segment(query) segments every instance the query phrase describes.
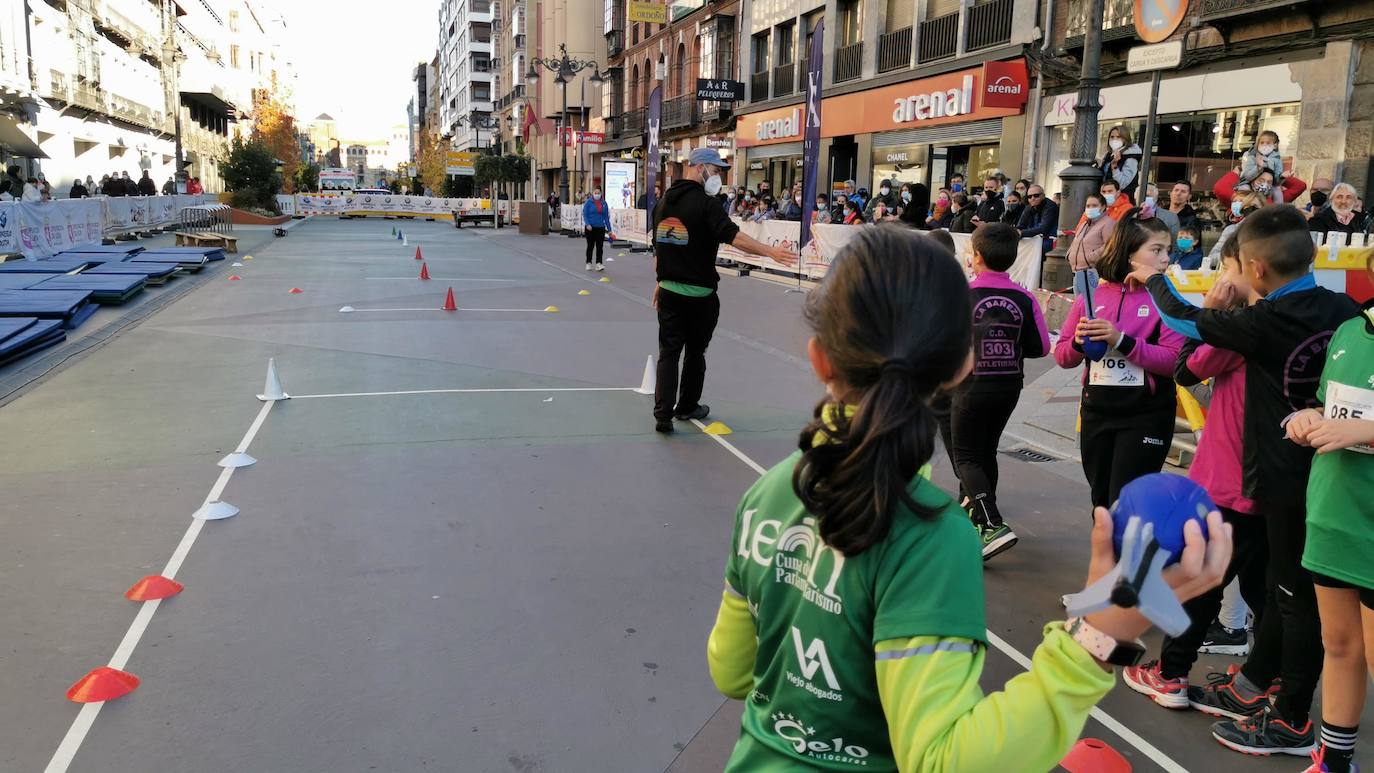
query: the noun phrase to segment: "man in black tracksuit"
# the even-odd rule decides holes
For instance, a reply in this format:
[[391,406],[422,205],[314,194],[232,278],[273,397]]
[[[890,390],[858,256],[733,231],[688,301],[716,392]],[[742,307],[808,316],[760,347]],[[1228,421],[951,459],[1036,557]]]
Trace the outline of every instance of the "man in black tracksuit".
[[[1166,323],[1187,337],[1242,354],[1247,361],[1242,462],[1243,494],[1255,501],[1266,524],[1269,554],[1265,609],[1259,620],[1254,648],[1242,671],[1221,684],[1189,690],[1190,704],[1214,716],[1248,715],[1246,719],[1213,724],[1213,737],[1230,748],[1257,754],[1296,753],[1316,742],[1309,711],[1324,659],[1313,579],[1300,563],[1305,544],[1306,494],[1313,450],[1285,439],[1283,425],[1293,412],[1313,406],[1329,343],[1336,327],[1359,313],[1359,306],[1348,296],[1317,286],[1310,267],[1315,255],[1304,216],[1291,205],[1269,205],[1247,216],[1238,233],[1243,271],[1261,298],[1238,310],[1198,309],[1181,298],[1163,276],[1139,269],[1132,277],[1145,282]],[[1271,708],[1267,698],[1276,677],[1282,678]]]
[[[700,148],[691,151],[687,176],[674,182],[655,206],[651,227],[657,284],[653,297],[659,321],[659,356],[657,368],[654,414],[657,432],[673,432],[673,420],[703,419],[709,415],[709,407],[700,403],[705,373],[705,354],[719,317],[720,305],[716,292],[719,278],[715,266],[719,244],[729,244],[745,252],[763,256],[787,267],[797,264],[797,256],[784,249],[764,244],[746,235],[730,220],[716,195],[721,187],[720,171],[731,167],[714,149]],[[679,393],[679,360],[683,363]]]
[[985,182],[983,200],[978,206],[974,216],[975,224],[979,225],[991,223],[1000,223],[1005,212],[1005,204],[1002,194],[1001,179],[994,177],[989,177]]

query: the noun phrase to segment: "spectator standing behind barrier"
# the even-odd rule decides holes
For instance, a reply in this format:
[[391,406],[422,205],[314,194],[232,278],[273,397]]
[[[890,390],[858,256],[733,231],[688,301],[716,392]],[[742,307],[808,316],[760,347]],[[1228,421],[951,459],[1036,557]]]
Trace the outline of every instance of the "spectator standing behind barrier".
[[1024,200],[1022,195],[1014,190],[1006,196],[1006,204],[1001,221],[1002,223],[1014,226],[1018,223],[1021,216],[1025,208]]
[[169,177],[162,187],[161,192],[164,195],[175,195],[177,191],[176,185],[174,177]]
[[1148,213],[1159,219],[1169,227],[1170,233],[1170,246],[1177,240],[1180,225],[1180,220],[1174,213],[1158,205],[1158,187],[1153,183],[1149,183],[1142,201],[1142,207]]
[[20,175],[21,169],[18,165],[12,165],[7,168],[5,176],[0,179],[0,201],[17,200],[22,196],[24,181]]
[[952,233],[972,233],[976,225],[974,221],[975,211],[967,195],[963,193],[955,193],[951,200],[951,207],[952,217],[947,229]]
[[[592,194],[584,203],[582,207],[584,234],[587,243],[585,271],[604,271],[603,254],[605,236],[610,227],[609,207],[603,200],[601,188],[594,188]],[[596,258],[593,263],[593,252]]]
[[1192,195],[1192,185],[1187,181],[1179,181],[1174,184],[1170,190],[1170,196],[1166,208],[1178,218],[1180,228],[1191,226],[1195,225],[1196,211],[1191,207],[1190,202]]
[[148,170],[143,170],[141,178],[137,183],[137,187],[140,195],[145,196],[153,196],[157,195],[157,189],[156,185],[152,179]]
[[198,195],[204,193],[203,185],[198,177],[192,177],[188,183],[187,193]]
[[24,185],[21,196],[22,201],[28,203],[37,203],[42,201],[42,194],[37,177],[29,177]]
[[659,347],[654,410],[655,430],[665,434],[674,431],[673,421],[701,420],[709,416],[709,407],[700,403],[706,368],[705,354],[719,317],[720,303],[716,290],[720,278],[715,267],[719,244],[729,244],[744,252],[762,256],[789,267],[797,264],[797,256],[782,248],[764,244],[743,233],[737,224],[727,217],[715,196],[721,189],[720,172],[731,167],[713,148],[692,149],[686,176],[675,181],[655,207],[651,223],[657,284],[653,297],[659,321]]
[[1108,140],[1108,147],[1098,165],[1102,172],[1103,182],[1114,179],[1120,191],[1134,200],[1134,194],[1138,186],[1140,162],[1144,154],[1139,146],[1133,143],[1128,129],[1118,124],[1109,131]]
[[823,192],[816,194],[815,208],[813,212],[813,224],[831,224],[833,220],[830,208],[829,196]]
[[925,229],[930,205],[930,197],[929,190],[923,183],[904,183],[899,193],[899,211],[898,220],[909,228],[918,229]]
[[1310,218],[1309,227],[1311,231],[1325,234],[1334,231],[1347,234],[1365,231],[1366,216],[1356,211],[1358,196],[1356,188],[1345,182],[1335,185],[1329,197],[1329,205]]
[[880,218],[875,218],[875,211],[881,205],[888,214],[894,214],[899,204],[898,198],[891,181],[886,179],[881,181],[877,195],[867,202],[864,212],[865,220],[876,223]]
[[1039,236],[1042,240],[1042,251],[1046,253],[1052,249],[1058,226],[1059,208],[1057,204],[1046,196],[1043,187],[1037,184],[1031,184],[1027,189],[1025,206],[1016,225],[1022,238]]
[[845,204],[845,211],[844,218],[842,222],[847,225],[860,225],[864,224],[864,219],[862,214],[860,201],[857,199],[848,199]]
[[1090,194],[1085,201],[1085,211],[1075,230],[1075,235],[1066,256],[1070,266],[1074,271],[1087,270],[1092,271],[1090,284],[1095,285],[1097,280],[1096,267],[1103,251],[1115,230],[1117,222],[1106,214],[1104,198],[1099,194]]
[[89,191],[84,185],[81,179],[78,176],[71,187],[69,194],[69,198],[76,199],[89,197]]
[[984,182],[984,198],[978,205],[973,216],[973,221],[975,225],[1000,222],[1005,211],[1005,204],[1002,194],[1001,176],[989,176]]

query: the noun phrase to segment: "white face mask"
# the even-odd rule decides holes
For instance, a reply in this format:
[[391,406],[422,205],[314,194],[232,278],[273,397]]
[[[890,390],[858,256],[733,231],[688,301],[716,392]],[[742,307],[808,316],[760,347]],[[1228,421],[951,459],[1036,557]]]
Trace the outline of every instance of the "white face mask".
[[706,193],[711,196],[716,196],[722,187],[723,183],[718,174],[712,174],[705,180],[704,185]]
[[1257,151],[1262,155],[1268,155],[1274,151],[1274,145],[1265,144],[1263,145],[1257,145]]
[[601,199],[601,194],[599,193],[593,193],[592,196],[593,200],[598,201],[602,200]]
[[1156,196],[1146,196],[1144,200],[1144,207],[1149,208],[1154,208],[1156,204]]
[[1113,150],[1120,150],[1124,146],[1124,142],[1118,138],[1114,138],[1109,141],[1109,147]]
[[1116,193],[1106,193],[1104,195],[1105,203],[1109,206],[1113,205],[1116,201],[1117,195]]
[[1090,220],[1097,220],[1102,214],[1102,210],[1098,207],[1090,207],[1085,209],[1085,215]]
[[885,186],[880,188],[880,194],[884,196],[888,195],[891,189]]

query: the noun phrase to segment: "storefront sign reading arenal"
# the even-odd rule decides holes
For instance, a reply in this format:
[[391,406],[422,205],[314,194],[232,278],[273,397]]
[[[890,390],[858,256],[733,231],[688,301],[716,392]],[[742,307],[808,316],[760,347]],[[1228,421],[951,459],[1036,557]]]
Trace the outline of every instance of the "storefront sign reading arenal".
[[[1022,114],[1029,92],[1025,61],[1018,59],[1008,62],[989,62],[983,66],[880,88],[829,97],[823,100],[821,137],[832,137],[944,125]],[[736,146],[740,148],[801,140],[806,108],[800,104],[738,116],[736,128]]]
[[741,101],[744,97],[744,84],[740,81],[717,79],[700,79],[696,80],[696,99],[700,101]]

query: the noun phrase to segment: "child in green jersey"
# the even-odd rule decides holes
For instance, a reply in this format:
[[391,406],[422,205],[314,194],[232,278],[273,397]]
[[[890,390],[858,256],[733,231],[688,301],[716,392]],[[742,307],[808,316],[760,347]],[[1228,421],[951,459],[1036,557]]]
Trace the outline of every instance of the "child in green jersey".
[[[721,607],[707,647],[711,676],[724,695],[747,701],[740,737],[725,770],[753,773],[796,770],[1027,771],[1052,769],[1078,738],[1090,710],[1115,684],[1110,662],[1123,662],[1149,623],[1135,611],[1113,607],[1079,621],[1049,623],[1028,672],[1011,679],[1002,692],[984,696],[979,685],[987,644],[979,538],[958,505],[919,472],[933,454],[937,425],[930,404],[935,395],[956,385],[971,371],[971,311],[967,280],[944,250],[905,228],[864,228],[849,241],[807,303],[810,362],[827,390],[794,455],[767,472],[746,494],[737,512]],[[1206,541],[1195,524],[1185,531],[1187,547],[1168,577],[1180,598],[1188,599],[1217,584],[1230,558],[1230,529],[1212,512]],[[1092,538],[1091,583],[1115,565],[1109,514],[1099,507]]]
[[[1324,647],[1321,742],[1310,771],[1350,772],[1358,725],[1366,697],[1366,668],[1374,672],[1374,505],[1369,498],[1374,486],[1374,300],[1365,302],[1362,314],[1341,324],[1330,341],[1317,395],[1323,407],[1297,412],[1287,424],[1287,435],[1293,441],[1316,449],[1307,490],[1307,539],[1301,563],[1314,576]],[[1374,255],[1371,251],[1366,267],[1374,275]]]

